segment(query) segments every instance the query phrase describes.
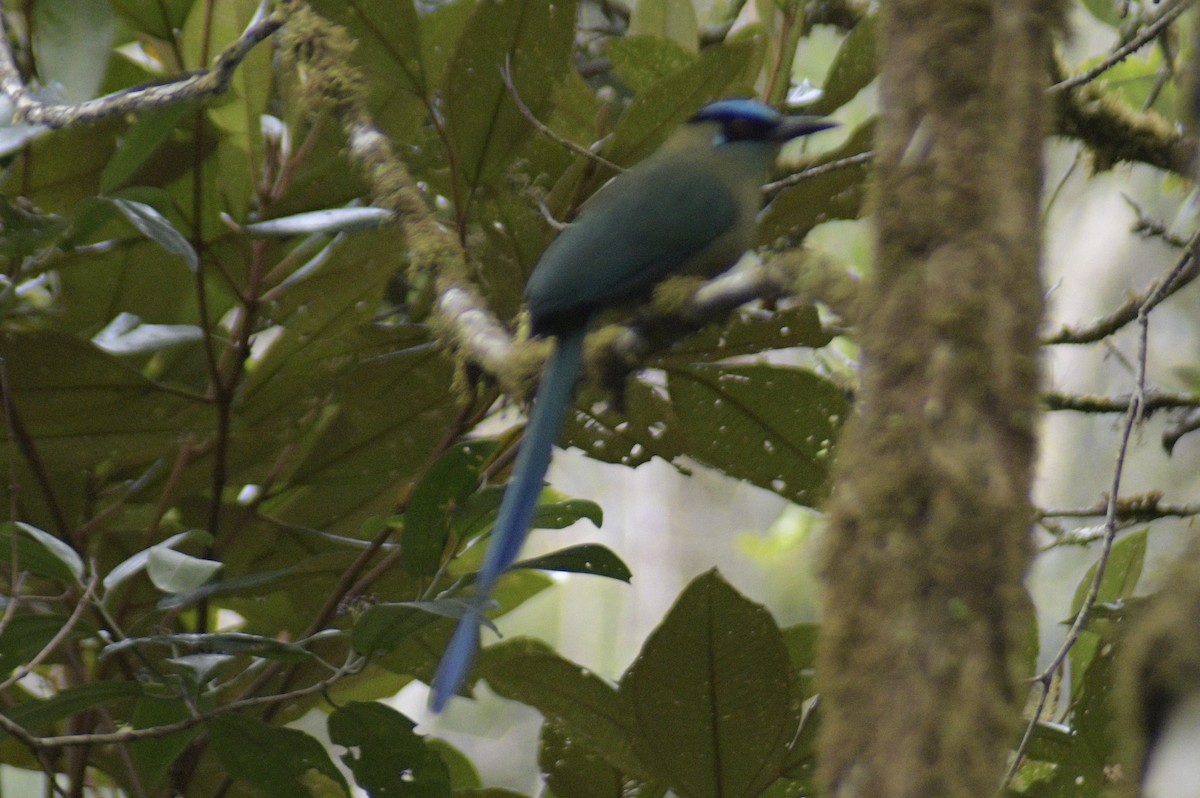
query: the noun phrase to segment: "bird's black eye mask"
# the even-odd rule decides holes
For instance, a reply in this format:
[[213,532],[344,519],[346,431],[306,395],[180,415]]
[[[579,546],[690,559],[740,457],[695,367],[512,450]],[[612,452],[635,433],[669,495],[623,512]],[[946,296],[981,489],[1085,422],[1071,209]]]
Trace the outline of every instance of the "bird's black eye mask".
[[762,141],[770,138],[771,132],[775,125],[762,120],[747,118],[737,118],[725,121],[722,126],[722,133],[721,138],[726,142],[732,142],[746,140]]

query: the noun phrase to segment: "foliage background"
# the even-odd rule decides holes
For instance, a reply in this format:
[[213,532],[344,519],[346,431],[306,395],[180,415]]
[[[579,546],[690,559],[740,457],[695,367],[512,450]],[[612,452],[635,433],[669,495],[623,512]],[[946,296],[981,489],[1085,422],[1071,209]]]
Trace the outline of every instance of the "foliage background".
[[[429,4],[325,1],[268,5],[284,31],[248,52],[224,94],[60,128],[4,128],[2,388],[6,412],[6,597],[0,646],[6,719],[0,783],[14,793],[54,772],[60,794],[317,795],[441,795],[496,784],[560,795],[813,795],[815,603],[796,566],[811,559],[819,517],[784,505],[820,505],[833,441],[854,385],[853,313],[834,289],[869,273],[867,174],[875,68],[874,17],[858,2],[693,6],[647,0],[636,7],[523,0]],[[803,241],[803,265],[826,280],[789,281],[782,301],[725,315],[694,336],[650,341],[616,411],[608,389],[585,388],[564,440],[609,467],[574,462],[554,471],[541,525],[555,529],[608,513],[603,534],[582,524],[564,535],[539,533],[535,552],[561,552],[507,577],[498,594],[504,613],[539,595],[479,664],[490,689],[549,718],[538,740],[496,739],[513,721],[462,703],[436,724],[422,713],[422,695],[477,561],[514,437],[501,389],[519,393],[536,367],[536,353],[517,345],[489,375],[469,366],[463,331],[494,335],[444,313],[446,284],[466,286],[511,329],[519,328],[519,286],[553,231],[538,207],[563,220],[612,173],[534,131],[500,75],[506,59],[520,97],[554,134],[629,166],[707,99],[747,92],[778,101],[803,78],[824,90],[811,108],[838,116],[842,130],[788,155],[789,173],[836,162],[779,193],[763,220],[761,243],[783,263]],[[1174,29],[1086,85],[1124,125],[1075,129],[1049,145],[1047,278],[1054,320],[1072,323],[1102,314],[1165,270],[1194,232],[1180,176],[1168,174],[1186,42]],[[3,5],[15,61],[43,101],[72,103],[206,66],[254,21],[259,4],[245,0],[41,0]],[[1151,535],[1139,527],[1115,543],[1094,621],[1051,680],[1054,697],[1008,789],[1027,795],[1095,794],[1118,762],[1110,638],[1138,584]],[[1028,670],[1051,663],[1062,619],[1076,614],[1101,541],[1087,533],[1111,474],[1115,399],[1105,413],[1048,413],[1038,497],[1043,508],[1081,510],[1082,521],[1047,516],[1033,587],[1040,613]],[[1167,460],[1150,425],[1129,469],[1132,491],[1195,495],[1194,443],[1184,436],[1196,389],[1188,293],[1156,314],[1150,376],[1181,414],[1158,422],[1181,439]],[[1129,393],[1134,346],[1127,331],[1090,347],[1047,347],[1048,386],[1072,397]],[[1075,74],[1181,4],[1135,4],[1123,18],[1102,0],[1078,4],[1063,55]],[[561,605],[557,625],[605,644],[598,650],[563,634],[561,652],[513,636],[524,627],[555,638],[549,569],[627,580],[630,561],[636,582]],[[538,770],[479,777],[468,758],[379,702],[410,685],[399,706],[483,760],[538,761]],[[388,136],[398,159],[373,166],[349,143],[364,118]],[[1160,498],[1144,499],[1141,517],[1173,538]],[[1130,235],[1134,207],[1151,222],[1149,241]],[[1163,134],[1139,152],[1127,143],[1146,128]],[[620,633],[614,591],[638,626]],[[708,569],[714,565],[775,618]]]

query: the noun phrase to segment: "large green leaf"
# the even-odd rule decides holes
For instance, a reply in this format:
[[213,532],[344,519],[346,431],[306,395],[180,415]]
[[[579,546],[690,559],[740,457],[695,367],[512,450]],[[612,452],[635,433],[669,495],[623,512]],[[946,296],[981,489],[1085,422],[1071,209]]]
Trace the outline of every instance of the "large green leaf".
[[358,785],[367,791],[372,798],[442,798],[450,795],[450,774],[446,764],[434,749],[430,748],[423,737],[414,733],[415,723],[400,713],[380,703],[352,702],[335,710],[329,717],[328,728],[331,742],[348,750],[340,758],[352,772]]
[[35,443],[42,461],[53,471],[94,468],[101,462],[147,462],[173,449],[180,436],[198,422],[203,405],[159,388],[118,359],[77,338],[50,333],[10,333],[0,336],[0,354],[6,365],[12,398],[25,428]]
[[800,721],[799,708],[792,699],[791,668],[781,634],[766,609],[743,598],[713,570],[696,578],[684,591],[622,679],[619,693],[636,730],[636,749],[641,761],[679,794],[697,798],[734,798],[757,795],[779,776]]
[[375,122],[401,142],[408,143],[426,121],[429,86],[422,59],[421,26],[412,0],[317,0],[311,4],[325,18],[345,28],[355,42],[353,61],[363,72],[370,95],[369,106]]
[[723,324],[708,326],[696,334],[686,337],[654,360],[654,364],[685,364],[722,360],[740,356],[756,355],[768,350],[797,347],[820,348],[832,341],[832,333],[822,326],[817,309],[809,304],[771,312],[744,308]]
[[4,713],[8,719],[35,733],[43,732],[54,723],[94,708],[116,704],[140,697],[142,693],[142,685],[133,681],[97,681],[65,689],[48,698],[24,701],[6,709]]
[[61,94],[61,103],[79,103],[94,98],[103,80],[111,53],[116,31],[116,21],[109,0],[41,0],[33,6],[34,51],[36,58],[38,76],[48,85],[55,85]]
[[614,553],[606,547],[598,544],[581,544],[515,563],[512,567],[586,574],[602,576],[626,582],[631,580],[632,574],[627,565]]
[[84,571],[83,561],[77,552],[66,543],[47,532],[24,522],[3,522],[0,526],[0,562],[5,562],[18,571],[26,571],[34,575],[50,578],[69,585],[81,585]]
[[625,390],[623,408],[619,411],[609,403],[601,401],[586,402],[586,391],[566,419],[559,441],[561,445],[578,447],[595,459],[635,467],[656,457],[672,463],[687,451],[687,441],[681,430],[671,402],[660,388],[639,380],[630,380]]
[[630,798],[630,781],[611,763],[577,738],[572,736],[551,720],[543,723],[538,758],[538,764],[544,775],[547,786],[557,795],[571,796],[575,798]]
[[[466,203],[476,187],[492,178],[508,166],[508,157],[532,127],[519,111],[503,81],[500,70],[507,66],[523,102],[536,117],[546,117],[555,87],[563,74],[573,42],[576,16],[574,0],[494,0],[477,4],[461,37],[446,76],[444,115],[458,183],[456,200]],[[458,208],[459,217],[465,216],[465,204]]]
[[[40,615],[16,614],[9,622],[0,638],[0,671],[7,674],[19,667],[27,664],[40,652],[67,626],[69,619],[66,615],[50,614]],[[93,637],[96,633],[96,629],[86,622],[76,622],[64,640],[75,640]]]
[[634,737],[631,720],[612,685],[580,666],[563,658],[543,643],[529,639],[515,639],[483,649],[477,667],[478,674],[500,695],[533,706],[569,736],[580,740],[623,773],[651,781],[654,771],[642,764],[634,749]]
[[[198,724],[191,728],[168,735],[137,740],[131,744],[131,754],[146,787],[158,785],[165,779],[169,769],[177,760],[194,738],[201,733],[202,727]],[[167,725],[184,720],[191,715],[188,705],[176,696],[165,696],[145,695],[140,698],[134,708],[131,721],[134,728],[150,728]]]
[[144,32],[163,40],[170,40],[176,31],[181,29],[195,0],[112,0],[112,4],[118,13],[136,30]]
[[669,39],[647,35],[633,35],[613,40],[609,45],[608,54],[618,75],[636,92],[645,91],[670,74],[684,68],[695,60],[695,55]]
[[633,7],[628,33],[633,36],[659,38],[673,42],[688,52],[695,52],[698,46],[698,19],[695,5],[689,0],[642,0]]
[[[822,222],[838,219],[857,219],[864,211],[867,193],[867,179],[870,172],[870,163],[858,163],[813,176],[780,191],[773,199],[760,217],[758,231],[758,243],[767,244],[785,236],[799,236]],[[853,130],[843,145],[820,156],[812,165],[820,166],[854,156],[862,156],[872,150],[874,119]]]
[[206,723],[213,748],[230,776],[236,780],[251,785],[268,798],[298,798],[304,796],[323,798],[337,794],[328,792],[330,788],[339,789],[344,797],[351,794],[342,774],[329,757],[327,750],[314,738],[298,730],[277,727],[249,717],[230,713],[217,716]]
[[441,566],[450,532],[454,524],[457,510],[480,485],[482,467],[495,450],[496,444],[492,441],[476,441],[457,446],[440,457],[414,489],[404,515],[404,566],[410,574],[433,576]]
[[844,392],[828,380],[808,371],[764,365],[737,366],[700,365],[668,369],[668,387],[690,455],[727,473],[767,489],[806,506],[813,506],[826,496],[834,443],[849,406]]
[[[1131,597],[1140,579],[1145,558],[1149,530],[1143,529],[1124,536],[1113,545],[1096,598],[1097,605],[1120,601]],[[1100,635],[1084,629],[1069,654],[1071,673],[1072,695],[1077,697],[1085,682],[1085,676],[1100,648]],[[1080,611],[1097,571],[1098,563],[1094,563],[1078,583],[1071,606],[1072,620]]]
[[876,31],[878,18],[874,15],[867,15],[860,20],[842,42],[827,75],[822,96],[804,111],[809,113],[829,114],[843,106],[874,80],[877,72],[876,65],[877,38]]
[[740,79],[756,50],[753,42],[743,42],[706,48],[692,63],[675,71],[637,95],[622,117],[603,155],[621,165],[632,165],[657,149],[670,134],[706,103],[726,95],[734,83]]

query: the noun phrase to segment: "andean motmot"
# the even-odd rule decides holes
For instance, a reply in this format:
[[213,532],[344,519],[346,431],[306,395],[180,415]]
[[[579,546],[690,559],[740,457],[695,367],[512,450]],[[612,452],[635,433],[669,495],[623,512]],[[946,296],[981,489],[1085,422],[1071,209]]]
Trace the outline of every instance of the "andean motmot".
[[474,606],[462,617],[436,672],[431,699],[432,709],[440,711],[465,680],[478,649],[483,610],[495,584],[514,561],[530,525],[555,443],[581,369],[585,334],[596,311],[646,295],[663,279],[676,274],[715,275],[732,266],[754,242],[756,218],[762,204],[762,186],[783,142],[834,126],[833,122],[811,115],[786,116],[755,100],[731,99],[714,102],[701,109],[655,153],[606,184],[584,205],[577,218],[547,247],[531,274],[524,292],[535,335],[551,336],[556,340],[537,389],[524,435],[476,583]]

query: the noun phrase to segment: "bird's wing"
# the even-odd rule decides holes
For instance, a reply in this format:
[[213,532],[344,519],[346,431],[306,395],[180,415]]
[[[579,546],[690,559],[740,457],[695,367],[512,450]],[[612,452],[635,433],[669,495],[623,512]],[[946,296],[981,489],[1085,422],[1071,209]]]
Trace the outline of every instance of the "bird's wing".
[[591,310],[643,292],[698,257],[737,223],[737,203],[727,185],[710,169],[690,169],[676,156],[624,174],[600,191],[575,221],[547,249],[527,285],[526,296],[536,327],[539,321],[586,316]]

